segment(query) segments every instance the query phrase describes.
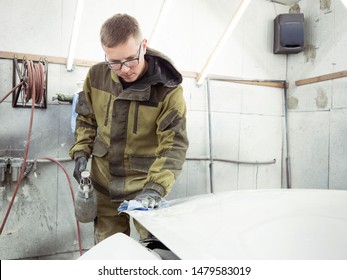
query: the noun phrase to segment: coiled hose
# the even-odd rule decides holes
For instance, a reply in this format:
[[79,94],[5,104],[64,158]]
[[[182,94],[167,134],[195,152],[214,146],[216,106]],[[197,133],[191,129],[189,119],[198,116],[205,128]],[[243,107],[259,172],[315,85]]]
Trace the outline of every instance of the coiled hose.
[[2,98],[0,100],[0,104],[12,93],[18,88],[23,86],[24,99],[27,104],[32,98],[34,104],[40,104],[44,96],[45,90],[45,75],[44,66],[42,62],[35,63],[32,61],[24,59],[23,62],[22,74],[22,78],[20,82],[13,88]]

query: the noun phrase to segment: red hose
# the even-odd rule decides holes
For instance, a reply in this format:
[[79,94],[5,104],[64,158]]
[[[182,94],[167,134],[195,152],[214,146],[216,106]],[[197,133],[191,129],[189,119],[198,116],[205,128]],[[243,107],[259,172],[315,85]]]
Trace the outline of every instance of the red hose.
[[9,95],[15,91],[18,87],[23,86],[24,90],[24,99],[27,104],[31,98],[36,104],[40,104],[44,96],[45,90],[45,74],[44,67],[42,62],[34,63],[32,61],[24,60],[23,64],[24,68],[23,78],[20,83],[10,90],[4,97],[0,99],[1,104]]
[[44,94],[44,82],[45,84],[44,77],[44,67],[42,63],[40,62],[35,64],[31,61],[24,61],[24,69],[25,71],[24,76],[27,76],[28,80],[28,82],[25,88],[25,98],[26,104],[31,98],[36,104],[40,104]]
[[[75,205],[74,200],[74,194],[70,178],[67,171],[63,165],[58,161],[52,158],[48,157],[44,157],[40,159],[42,159],[51,161],[57,164],[64,172],[67,178],[69,185],[72,198],[73,205]],[[76,219],[77,228],[77,232],[79,248],[80,255],[82,255],[82,246],[80,230],[80,226],[78,220]]]
[[0,103],[1,103],[14,91],[20,86],[22,86],[24,83],[24,81],[22,81],[13,88],[1,99],[0,98]]
[[[26,83],[23,81],[13,88],[5,97],[0,100],[0,104],[6,98],[17,88],[21,85],[26,84],[25,89],[25,101],[27,102],[32,98],[30,121],[28,134],[27,139],[27,143],[24,155],[24,158],[20,173],[19,178],[16,185],[15,190],[4,218],[0,228],[0,235],[1,235],[7,221],[10,212],[12,207],[25,171],[28,154],[30,145],[30,141],[32,132],[33,119],[34,115],[35,103],[40,103],[44,94],[44,68],[42,63],[35,64],[31,61],[25,61],[24,65],[27,77],[28,77],[28,82]],[[72,197],[73,205],[74,203],[74,195],[70,178],[65,168],[61,164],[61,163],[52,158],[46,157],[42,159],[50,160],[60,166],[63,170],[67,178],[69,184]],[[77,227],[77,231],[80,255],[82,255],[82,244],[80,234],[80,228],[79,223],[76,218]]]
[[[22,180],[26,165],[28,153],[29,152],[30,142],[32,130],[33,118],[34,114],[35,104],[36,103],[32,102],[30,120],[29,129],[27,139],[27,143],[24,155],[24,158],[20,173],[20,175],[16,185],[15,190],[6,213],[3,221],[0,228],[0,235],[1,235],[7,220],[7,219],[12,207],[21,182]],[[33,86],[33,91],[32,95],[34,99],[35,97],[35,83]]]

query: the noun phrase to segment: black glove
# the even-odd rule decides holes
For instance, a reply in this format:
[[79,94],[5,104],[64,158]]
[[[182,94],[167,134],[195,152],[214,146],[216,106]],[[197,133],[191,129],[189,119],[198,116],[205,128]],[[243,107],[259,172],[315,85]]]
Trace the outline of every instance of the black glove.
[[147,190],[143,190],[142,193],[141,193],[135,197],[135,201],[136,200],[141,203],[144,207],[149,208],[154,208],[158,207],[161,201],[161,197],[159,193],[157,191],[150,189],[145,189]]
[[78,183],[80,183],[81,177],[81,172],[85,171],[87,166],[87,158],[82,156],[83,157],[78,157],[75,161],[75,168],[73,174],[74,178],[76,179]]

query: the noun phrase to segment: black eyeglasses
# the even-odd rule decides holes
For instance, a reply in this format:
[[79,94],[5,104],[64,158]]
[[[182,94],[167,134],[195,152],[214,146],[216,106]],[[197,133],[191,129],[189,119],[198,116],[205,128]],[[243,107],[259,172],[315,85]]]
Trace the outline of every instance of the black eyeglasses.
[[139,47],[137,58],[134,58],[126,60],[122,62],[109,62],[105,54],[105,62],[110,69],[115,70],[121,70],[123,66],[124,65],[129,68],[131,68],[137,66],[139,63],[141,49],[142,43],[142,41]]

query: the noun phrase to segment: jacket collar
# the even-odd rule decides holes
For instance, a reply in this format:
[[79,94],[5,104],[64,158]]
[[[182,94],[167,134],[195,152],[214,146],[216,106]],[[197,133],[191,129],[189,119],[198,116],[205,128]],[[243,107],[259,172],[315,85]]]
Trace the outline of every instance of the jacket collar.
[[[121,90],[118,96],[119,99],[130,100],[145,101],[149,100],[151,91],[151,85],[161,84],[167,87],[177,87],[182,81],[182,76],[175,67],[169,58],[163,54],[157,51],[147,47],[147,51],[145,57],[149,64],[147,72],[143,78],[135,82],[125,90]],[[119,78],[112,70],[111,72],[111,76],[114,81],[119,84],[120,90],[122,87]]]

